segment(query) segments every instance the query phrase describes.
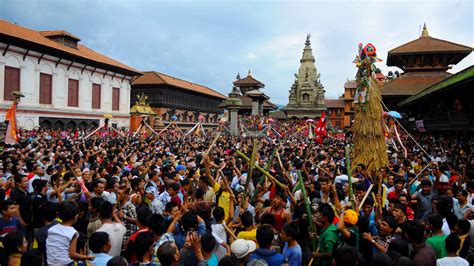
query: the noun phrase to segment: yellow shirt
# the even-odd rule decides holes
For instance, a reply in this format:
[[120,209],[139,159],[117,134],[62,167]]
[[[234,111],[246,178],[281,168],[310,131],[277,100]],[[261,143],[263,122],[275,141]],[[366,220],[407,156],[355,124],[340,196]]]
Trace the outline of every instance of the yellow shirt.
[[240,239],[251,240],[256,242],[256,228],[253,229],[249,231],[242,231],[238,233],[237,238]]
[[[228,221],[227,220],[229,216],[230,206],[230,193],[227,191],[223,191],[220,196],[218,200],[218,204],[217,205],[218,207],[222,207],[224,210],[225,215],[224,217],[224,221]],[[218,192],[221,186],[216,182],[215,181],[213,188],[213,192]]]

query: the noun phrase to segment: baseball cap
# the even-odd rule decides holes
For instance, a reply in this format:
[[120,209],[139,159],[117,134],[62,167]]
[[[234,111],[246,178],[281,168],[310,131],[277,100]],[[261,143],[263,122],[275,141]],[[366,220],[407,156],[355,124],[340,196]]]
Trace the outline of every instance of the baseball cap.
[[351,224],[351,225],[355,225],[357,223],[358,219],[358,215],[356,211],[352,210],[347,210],[344,214],[344,223]]
[[180,164],[181,165],[177,165],[176,170],[176,171],[185,170],[186,170],[186,167],[185,166]]
[[256,250],[256,244],[254,241],[241,239],[236,239],[231,245],[231,252],[239,259],[243,258],[249,254],[250,253]]

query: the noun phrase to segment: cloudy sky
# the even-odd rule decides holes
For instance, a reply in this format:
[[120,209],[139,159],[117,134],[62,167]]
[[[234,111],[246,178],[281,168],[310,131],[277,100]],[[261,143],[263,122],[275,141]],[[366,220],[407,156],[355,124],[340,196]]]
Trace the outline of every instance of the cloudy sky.
[[[397,1],[348,1],[338,0],[316,1],[263,1],[259,0],[241,1],[220,0],[210,1],[182,1],[102,0],[98,1],[80,0],[74,1],[52,0],[2,0],[0,4],[0,18],[37,30],[64,29],[81,38],[82,44],[140,70],[155,70],[212,88],[227,95],[238,72],[244,76],[250,69],[254,77],[266,84],[264,90],[276,104],[287,104],[288,92],[299,66],[299,62],[307,32],[312,34],[311,40],[317,68],[321,76],[321,80],[327,91],[326,98],[335,98],[342,94],[344,81],[353,78],[356,70],[352,62],[357,50],[357,44],[371,42],[377,47],[379,57],[386,61],[387,51],[418,37],[422,26],[425,21],[431,36],[470,46],[474,45],[474,4],[471,0]],[[474,63],[474,55],[472,54],[450,71],[454,73]],[[383,62],[378,65],[385,73],[389,70]]]

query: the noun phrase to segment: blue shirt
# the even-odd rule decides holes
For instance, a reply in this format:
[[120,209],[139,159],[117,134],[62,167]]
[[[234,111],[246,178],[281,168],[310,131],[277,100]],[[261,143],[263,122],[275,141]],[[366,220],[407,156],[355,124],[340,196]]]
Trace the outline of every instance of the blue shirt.
[[266,261],[268,265],[280,265],[284,262],[284,258],[282,254],[278,253],[274,250],[272,250],[261,248],[259,248],[255,250],[255,252],[250,255],[248,261],[250,262],[255,259],[258,259]]
[[300,246],[298,245],[289,248],[288,246],[288,242],[286,242],[284,246],[282,254],[285,258],[290,266],[301,266],[302,264],[302,251]]
[[1,218],[0,219],[0,236],[4,236],[9,233],[17,230],[21,230],[21,225],[19,221],[16,217],[11,217],[11,219],[9,220],[5,220]]
[[[173,235],[175,242],[179,249],[182,249],[184,245],[186,236],[186,232],[182,232],[181,229],[180,223],[177,223]],[[196,227],[196,232],[201,236],[205,234],[206,232],[206,227],[204,222],[198,222],[197,229]]]
[[105,253],[98,253],[96,254],[92,253],[92,256],[95,256],[95,259],[91,262],[96,266],[106,266],[107,262],[111,259],[113,258],[113,257]]

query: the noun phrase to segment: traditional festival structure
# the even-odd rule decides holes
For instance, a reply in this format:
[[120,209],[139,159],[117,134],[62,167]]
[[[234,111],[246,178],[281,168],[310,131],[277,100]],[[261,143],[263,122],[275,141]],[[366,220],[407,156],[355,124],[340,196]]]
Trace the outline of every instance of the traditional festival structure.
[[374,63],[381,60],[376,57],[376,48],[370,43],[364,47],[359,43],[359,52],[354,62],[359,69],[356,76],[357,86],[354,99],[355,109],[355,120],[352,126],[353,140],[354,143],[353,156],[351,167],[354,168],[359,164],[363,164],[367,167],[366,171],[370,172],[375,169],[379,169],[387,164],[387,158],[385,138],[382,128],[382,108],[380,91],[378,82],[373,75],[376,69]]

